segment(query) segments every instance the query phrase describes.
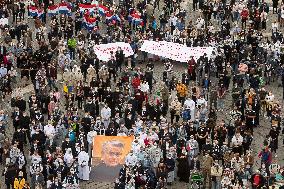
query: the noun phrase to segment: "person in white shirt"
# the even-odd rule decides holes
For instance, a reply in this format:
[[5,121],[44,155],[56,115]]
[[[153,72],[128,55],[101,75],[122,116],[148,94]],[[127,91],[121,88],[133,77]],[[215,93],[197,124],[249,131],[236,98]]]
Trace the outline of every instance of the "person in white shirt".
[[178,18],[174,15],[174,12],[169,19],[169,21],[168,21],[170,25],[171,29],[171,33],[172,35],[174,30],[175,30]]
[[266,30],[266,26],[267,16],[268,14],[263,10],[261,14],[260,13],[262,28],[264,30]]
[[97,132],[93,130],[92,130],[90,131],[89,131],[87,135],[88,147],[88,153],[90,157],[92,157],[92,153],[93,143],[93,139],[97,134]]
[[184,103],[184,107],[185,109],[189,109],[190,110],[190,114],[191,118],[190,121],[194,121],[195,119],[195,103],[192,99],[188,98],[189,99],[186,99]]
[[272,33],[277,32],[279,27],[279,25],[277,21],[275,20],[276,21],[272,22],[272,27],[271,25],[272,31]]
[[41,156],[37,154],[39,153],[36,151],[35,151],[33,155],[31,157],[31,164],[33,164],[40,163],[42,160]]
[[72,151],[69,147],[66,151],[65,155],[64,156],[64,162],[68,165],[66,166],[71,167],[74,161],[73,154],[72,156]]
[[242,148],[243,150],[242,146],[243,142],[243,138],[238,130],[237,132],[236,130],[236,134],[233,136],[232,140],[232,144],[233,152],[236,153],[242,154]]
[[266,95],[265,99],[268,104],[273,102],[274,100],[274,96],[272,92],[270,90],[269,93]]
[[231,167],[233,167],[238,173],[240,170],[244,165],[244,161],[242,157],[240,157],[240,156],[237,152],[235,155],[231,160]]
[[181,33],[177,27],[176,27],[173,32],[173,35],[172,42],[176,42],[178,40],[176,39],[180,39],[179,38],[181,34]]
[[79,179],[86,180],[84,181],[89,180],[90,170],[89,163],[88,165],[89,159],[90,158],[87,152],[83,151],[81,151],[78,156],[78,175]]
[[140,90],[145,93],[147,94],[149,91],[149,85],[147,81],[144,81],[144,82],[140,84]]
[[158,140],[159,140],[159,138],[158,134],[153,131],[150,131],[149,137],[148,137],[151,142],[153,143]]
[[199,99],[198,97],[197,103],[197,107],[201,107],[203,104],[206,108],[207,106],[207,102],[205,98],[204,99],[204,95],[201,95]]
[[138,140],[136,138],[132,143],[131,147],[132,146],[133,153],[137,155],[140,151],[141,147],[141,146]]
[[44,127],[44,133],[47,137],[49,141],[50,139],[50,144],[52,144],[54,136],[55,136],[55,130],[54,126],[50,123],[45,126]]
[[196,27],[198,31],[202,30],[204,26],[205,22],[205,21],[202,17],[198,17],[200,18],[197,18],[196,23]]
[[284,7],[282,4],[280,12],[280,27],[283,27],[284,25]]
[[125,161],[126,166],[130,167],[134,167],[136,164],[137,166],[138,160],[136,156],[133,152],[132,149],[129,154],[126,156]]
[[138,116],[136,121],[135,122],[135,126],[138,128],[142,128],[143,123],[143,119],[142,121],[140,116]]
[[4,67],[4,65],[1,65],[0,70],[0,78],[1,78],[7,75],[7,68]]
[[105,105],[101,110],[101,117],[104,124],[104,127],[107,129],[109,125],[110,121],[111,114],[111,110],[106,103]]
[[195,140],[193,135],[191,135],[190,138],[191,139],[187,141],[186,146],[187,149],[186,149],[188,152],[188,160],[190,161],[195,157],[198,155],[199,151],[199,146],[197,140]]

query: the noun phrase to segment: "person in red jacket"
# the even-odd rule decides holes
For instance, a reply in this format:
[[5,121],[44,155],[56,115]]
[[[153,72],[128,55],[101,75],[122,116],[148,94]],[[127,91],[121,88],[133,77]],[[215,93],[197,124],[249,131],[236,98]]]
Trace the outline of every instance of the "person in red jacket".
[[188,75],[190,76],[190,80],[195,81],[196,77],[196,74],[195,69],[196,63],[193,57],[194,56],[191,56],[191,60],[189,60],[188,65]]
[[243,9],[241,13],[242,28],[243,30],[245,26],[246,29],[246,21],[247,21],[249,16],[249,12],[247,8],[246,7],[244,8]]
[[132,80],[132,85],[135,90],[137,90],[140,85],[141,82],[139,76],[136,74],[134,78]]

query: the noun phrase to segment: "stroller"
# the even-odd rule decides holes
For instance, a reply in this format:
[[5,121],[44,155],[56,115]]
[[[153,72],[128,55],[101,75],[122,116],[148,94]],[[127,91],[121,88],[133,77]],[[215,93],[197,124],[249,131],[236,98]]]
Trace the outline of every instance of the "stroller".
[[199,189],[203,188],[203,184],[204,180],[202,173],[197,171],[198,170],[195,170],[191,173],[190,178],[190,182],[189,186],[191,186],[188,188],[193,189]]

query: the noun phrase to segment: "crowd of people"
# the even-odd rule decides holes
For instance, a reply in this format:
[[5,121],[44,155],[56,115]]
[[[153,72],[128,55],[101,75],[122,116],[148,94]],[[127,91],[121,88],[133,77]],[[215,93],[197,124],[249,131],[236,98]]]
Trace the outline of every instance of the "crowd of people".
[[[131,152],[126,156],[124,166],[117,174],[114,189],[130,189],[139,188],[160,189],[167,188],[176,181],[189,183],[191,188],[283,188],[284,184],[284,166],[276,161],[279,145],[284,145],[284,140],[279,143],[283,131],[281,116],[281,99],[277,99],[275,90],[280,90],[279,85],[284,86],[284,56],[282,50],[283,36],[281,32],[284,22],[284,12],[283,3],[273,0],[273,11],[269,11],[269,4],[264,1],[212,1],[194,0],[190,2],[183,0],[145,1],[134,2],[130,0],[119,1],[67,2],[71,8],[69,13],[49,16],[48,11],[49,7],[57,3],[52,1],[16,1],[6,0],[0,7],[0,18],[9,20],[8,25],[1,21],[0,66],[1,88],[0,133],[0,161],[4,168],[3,172],[6,188],[25,189],[31,188],[66,189],[80,188],[81,181],[91,180],[90,173],[93,137],[97,135],[116,136],[134,136]],[[166,41],[183,44],[189,47],[215,47],[211,57],[206,54],[198,58],[193,57],[185,64],[140,51],[143,40]],[[109,62],[101,61],[92,46],[114,42],[127,42],[135,54],[127,58],[121,48],[112,53]],[[90,4],[103,4],[114,16],[111,20],[97,11],[91,12],[80,12],[79,3]],[[264,136],[264,140],[259,153],[252,145],[254,139]],[[42,9],[43,13],[39,16],[31,13],[31,6]],[[268,17],[276,13],[278,19],[271,21],[271,30],[268,30]],[[139,23],[129,20],[129,15],[140,15]],[[178,63],[187,65],[176,73],[175,67]],[[269,128],[269,133],[255,133],[262,128]],[[85,22],[92,19],[96,19],[91,28]],[[269,32],[269,37],[263,35]]]

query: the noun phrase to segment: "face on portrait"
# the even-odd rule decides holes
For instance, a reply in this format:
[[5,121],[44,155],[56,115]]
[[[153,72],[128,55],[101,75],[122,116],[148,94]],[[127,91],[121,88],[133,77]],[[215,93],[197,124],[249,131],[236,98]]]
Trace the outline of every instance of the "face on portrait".
[[108,166],[116,166],[122,163],[123,155],[123,151],[124,145],[121,141],[115,140],[111,140],[113,141],[108,141],[103,144],[102,153],[102,161]]

